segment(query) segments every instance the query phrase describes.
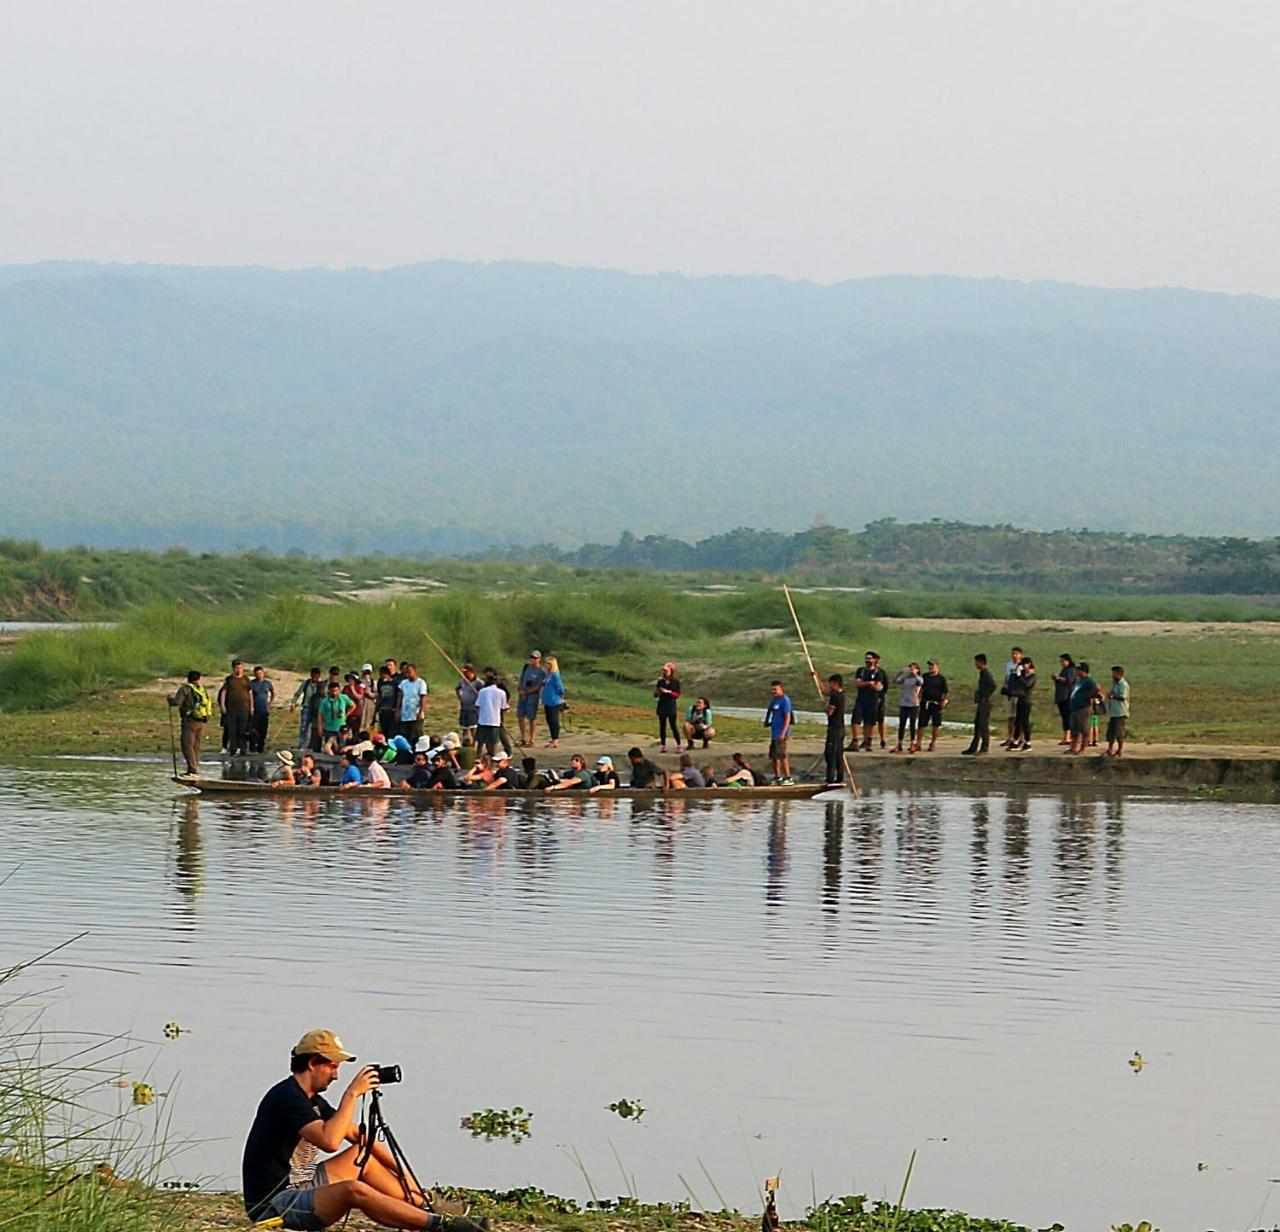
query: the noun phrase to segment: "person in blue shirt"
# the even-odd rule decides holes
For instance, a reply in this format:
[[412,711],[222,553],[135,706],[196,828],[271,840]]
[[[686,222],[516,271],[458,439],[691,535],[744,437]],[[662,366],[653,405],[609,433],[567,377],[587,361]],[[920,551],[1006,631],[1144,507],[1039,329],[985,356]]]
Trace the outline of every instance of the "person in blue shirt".
[[565,702],[565,691],[557,657],[553,655],[547,658],[545,662],[546,673],[541,689],[541,700],[546,717],[550,739],[547,747],[556,748],[558,745]]
[[781,682],[774,679],[771,683],[771,696],[763,722],[770,730],[770,740],[769,757],[772,763],[774,773],[773,784],[790,784],[794,782],[791,775],[787,744],[794,720],[794,707]]
[[349,750],[343,754],[343,768],[339,783],[339,788],[345,790],[363,786],[364,781],[361,769],[359,755]]

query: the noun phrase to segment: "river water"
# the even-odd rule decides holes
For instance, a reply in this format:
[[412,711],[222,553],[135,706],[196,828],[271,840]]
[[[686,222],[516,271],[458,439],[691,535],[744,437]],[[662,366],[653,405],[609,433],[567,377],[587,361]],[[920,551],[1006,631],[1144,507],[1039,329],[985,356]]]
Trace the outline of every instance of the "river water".
[[[260,1093],[286,1072],[288,1047],[310,1026],[332,1025],[364,1060],[402,1064],[406,1082],[388,1092],[384,1110],[426,1180],[587,1194],[575,1150],[597,1192],[679,1200],[685,1179],[704,1204],[719,1205],[707,1175],[729,1201],[754,1210],[753,1185],[781,1168],[784,1216],[797,1215],[814,1194],[896,1194],[912,1149],[919,1150],[908,1201],[1075,1229],[1149,1218],[1167,1232],[1280,1223],[1277,1059],[1280,817],[1272,806],[1040,793],[905,793],[771,803],[571,802],[508,809],[480,800],[436,809],[401,801],[200,800],[173,786],[156,763],[46,760],[0,770],[0,966],[86,933],[25,980],[48,1030],[130,1036],[143,1044],[121,1073],[150,1072],[175,1139],[191,1140],[168,1171],[215,1186],[235,1186],[242,1139]],[[470,1111],[518,1104],[534,1112],[532,1137],[520,1145],[472,1140],[457,1124]],[[639,1098],[648,1110],[637,1125],[604,1110],[618,1097]],[[176,1043],[161,1039],[167,1021],[190,1028]]]

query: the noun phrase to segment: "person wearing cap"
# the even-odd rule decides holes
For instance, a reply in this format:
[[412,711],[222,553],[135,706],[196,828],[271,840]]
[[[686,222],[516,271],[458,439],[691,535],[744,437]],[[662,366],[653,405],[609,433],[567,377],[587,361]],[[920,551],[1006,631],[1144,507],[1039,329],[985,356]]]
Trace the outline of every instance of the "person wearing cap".
[[592,784],[589,790],[589,794],[596,794],[600,792],[617,790],[620,786],[620,781],[613,764],[611,757],[606,755],[597,758],[595,770],[592,774]]
[[271,1087],[261,1099],[245,1143],[242,1166],[244,1205],[249,1218],[256,1223],[279,1219],[285,1229],[318,1232],[356,1209],[383,1226],[405,1229],[430,1229],[434,1232],[485,1232],[488,1221],[435,1213],[427,1209],[428,1200],[381,1141],[374,1141],[368,1162],[360,1164],[359,1100],[379,1085],[376,1066],[364,1066],[354,1075],[335,1108],[323,1094],[337,1080],[341,1064],[357,1060],[331,1030],[319,1029],[306,1032],[291,1051],[290,1075]]
[[926,751],[933,752],[942,722],[942,713],[949,704],[948,684],[945,676],[941,674],[938,660],[930,659],[927,663],[920,691],[920,710],[917,751],[923,743],[926,728],[930,729],[930,741]]
[[493,774],[490,780],[484,784],[483,791],[515,790],[519,785],[519,773],[512,767],[510,755],[504,749],[498,749],[493,758]]
[[548,674],[542,663],[541,650],[530,650],[529,660],[522,669],[517,686],[517,714],[519,729],[519,742],[521,747],[532,747],[536,737],[536,726],[539,702],[543,685]]

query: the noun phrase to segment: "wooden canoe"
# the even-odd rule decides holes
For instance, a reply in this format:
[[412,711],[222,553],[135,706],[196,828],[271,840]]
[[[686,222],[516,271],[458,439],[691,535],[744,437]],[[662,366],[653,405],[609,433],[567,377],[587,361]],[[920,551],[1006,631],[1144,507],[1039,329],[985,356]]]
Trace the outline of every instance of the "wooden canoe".
[[178,777],[173,782],[200,793],[213,795],[324,798],[394,798],[425,802],[484,799],[557,800],[570,799],[631,799],[767,800],[811,798],[826,790],[840,790],[820,783],[734,788],[729,787],[652,789],[623,788],[594,794],[578,789],[551,792],[522,789],[495,791],[481,791],[468,789],[436,790],[392,788],[355,788],[343,791],[336,786],[309,787],[305,786],[275,787],[260,781],[213,779],[189,779]]

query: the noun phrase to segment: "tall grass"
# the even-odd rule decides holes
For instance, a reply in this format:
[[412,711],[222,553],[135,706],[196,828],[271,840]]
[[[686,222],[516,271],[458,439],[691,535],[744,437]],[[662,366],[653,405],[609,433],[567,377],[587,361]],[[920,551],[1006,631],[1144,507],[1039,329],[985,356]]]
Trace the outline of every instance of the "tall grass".
[[[130,1050],[109,1043],[82,1047],[59,1059],[52,1059],[32,1017],[23,1013],[23,1002],[17,996],[0,1006],[0,1227],[7,1232],[174,1232],[188,1224],[177,1194],[160,1188],[166,1121],[155,1105],[138,1107],[110,1081]],[[22,969],[0,974],[1,985]]]
[[[759,658],[760,644],[728,645],[720,639],[743,629],[780,629],[790,638],[790,616],[780,592],[766,591],[696,598],[657,586],[635,585],[594,593],[516,594],[498,597],[470,591],[404,599],[386,605],[326,603],[278,597],[246,606],[196,611],[184,605],[156,604],[134,610],[117,628],[34,635],[21,640],[0,661],[0,706],[7,710],[36,710],[90,703],[93,692],[177,675],[195,666],[211,676],[220,675],[230,657],[301,671],[336,664],[345,668],[390,657],[414,661],[436,682],[450,673],[424,634],[426,630],[454,658],[514,670],[533,647],[557,656],[578,680],[598,674],[606,692],[610,682],[639,686],[653,678],[660,663],[675,653],[711,655],[727,661]],[[805,596],[806,631],[816,638],[851,638],[867,625],[865,613],[847,597]]]

